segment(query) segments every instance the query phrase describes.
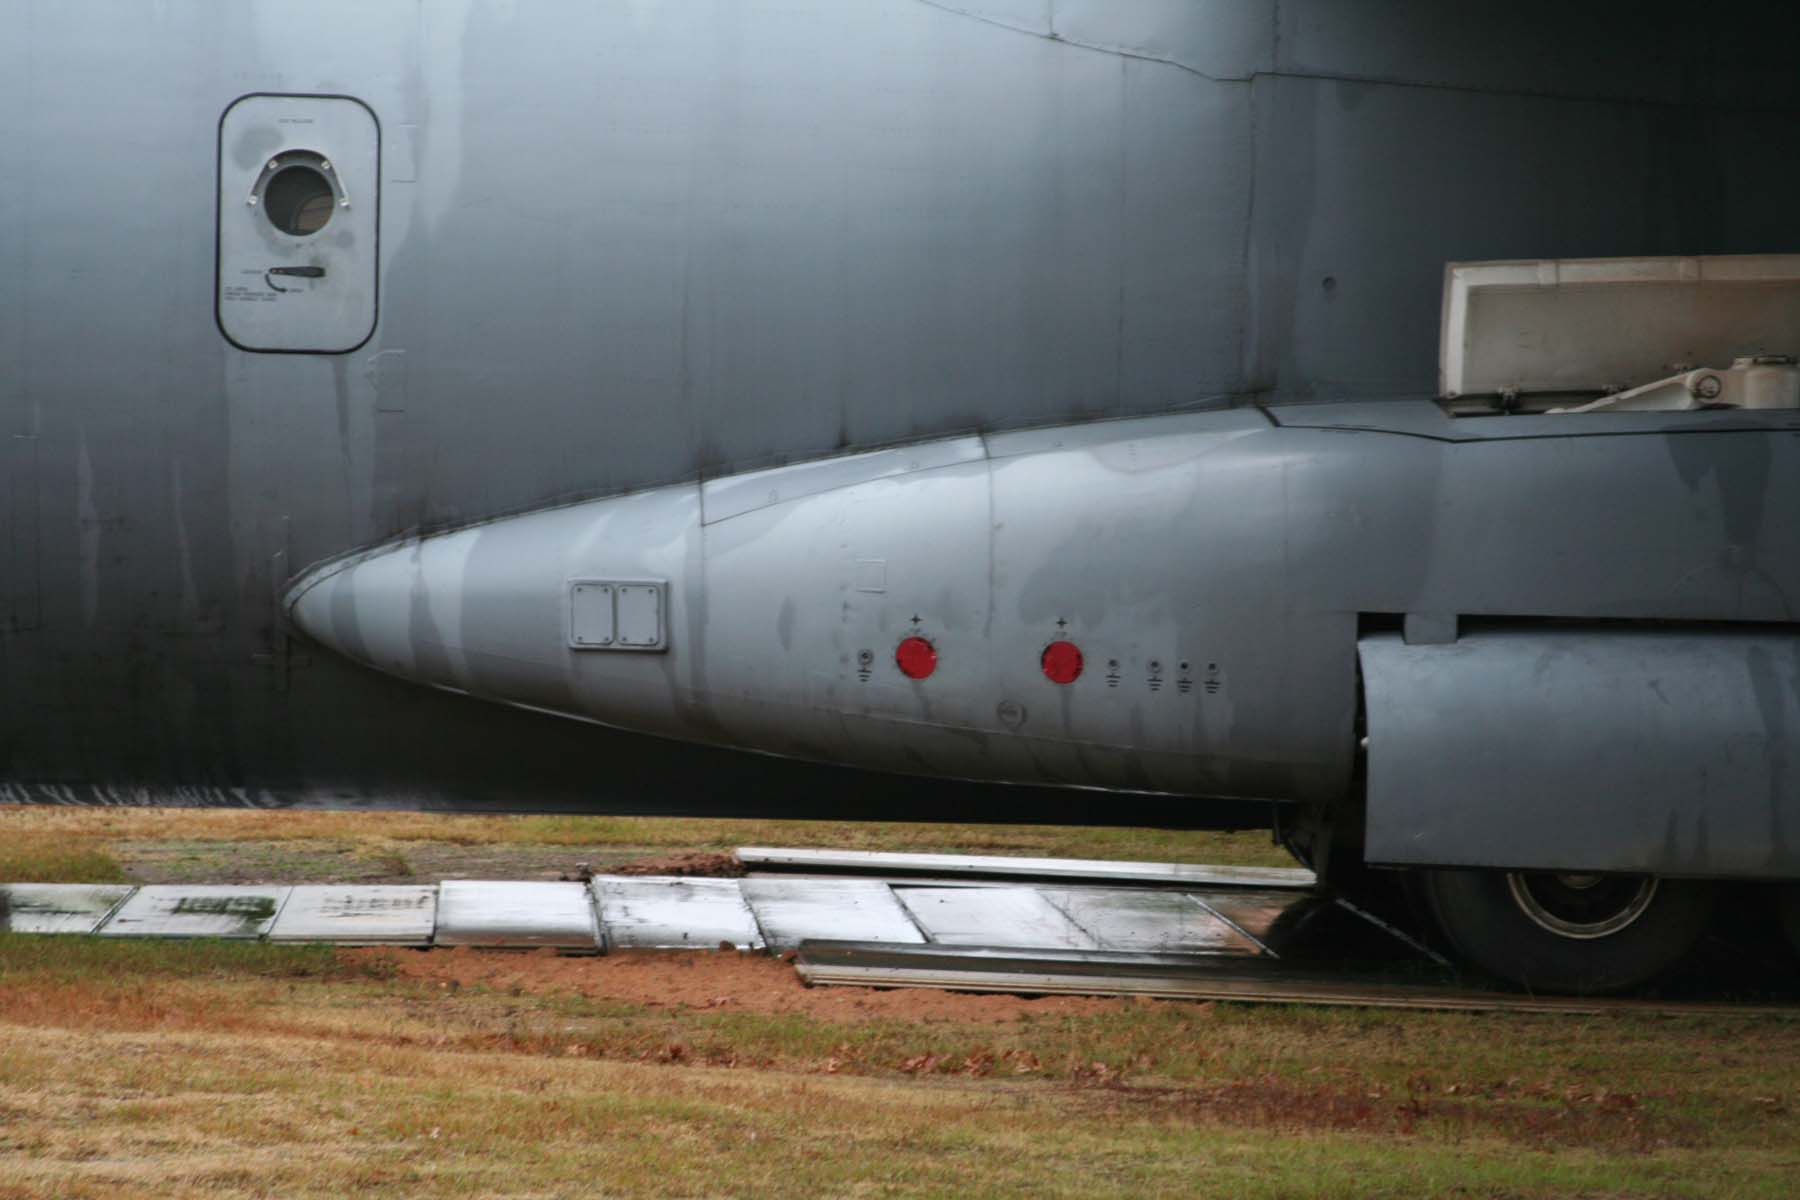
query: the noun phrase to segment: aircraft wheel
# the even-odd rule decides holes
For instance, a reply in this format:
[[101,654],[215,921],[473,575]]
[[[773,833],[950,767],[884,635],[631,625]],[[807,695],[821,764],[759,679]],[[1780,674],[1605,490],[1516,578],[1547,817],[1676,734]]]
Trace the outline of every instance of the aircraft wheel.
[[1674,965],[1692,949],[1707,921],[1713,898],[1712,887],[1702,882],[1661,879],[1652,876],[1468,870],[1423,871],[1422,888],[1433,916],[1454,946],[1474,964],[1529,990],[1556,993],[1591,994],[1623,990],[1649,980]]
[[1791,946],[1800,955],[1800,884],[1790,883],[1780,887],[1777,893],[1777,905],[1783,929]]

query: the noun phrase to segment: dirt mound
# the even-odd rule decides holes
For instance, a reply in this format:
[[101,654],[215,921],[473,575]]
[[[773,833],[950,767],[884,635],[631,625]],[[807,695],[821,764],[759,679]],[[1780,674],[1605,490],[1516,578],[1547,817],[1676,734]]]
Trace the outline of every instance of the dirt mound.
[[745,868],[731,851],[714,852],[685,852],[641,858],[607,867],[600,873],[633,876],[740,877],[745,876]]

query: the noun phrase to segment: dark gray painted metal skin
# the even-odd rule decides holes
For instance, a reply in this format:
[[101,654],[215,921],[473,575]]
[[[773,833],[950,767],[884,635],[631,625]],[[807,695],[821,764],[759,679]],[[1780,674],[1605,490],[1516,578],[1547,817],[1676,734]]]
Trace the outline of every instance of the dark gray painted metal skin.
[[[1359,428],[1311,428],[1296,408],[1279,424],[1248,410],[1096,423],[923,446],[911,471],[878,454],[566,506],[352,556],[309,572],[288,593],[294,621],[327,647],[414,682],[664,736],[892,770],[976,779],[1332,804],[1347,792],[1354,755],[1358,632],[1372,617],[1446,613],[1461,624],[1523,619],[1575,623],[1583,652],[1552,678],[1539,635],[1395,651],[1368,639],[1371,860],[1777,876],[1800,873],[1782,830],[1800,818],[1783,772],[1800,718],[1761,693],[1795,681],[1744,672],[1745,646],[1775,664],[1800,652],[1791,599],[1800,589],[1800,447],[1791,413],[1757,424],[1736,412],[1671,414],[1619,428],[1571,417],[1568,436],[1521,418],[1521,436],[1451,440],[1457,426],[1509,421],[1420,417],[1425,400],[1360,405]],[[569,579],[667,580],[670,637],[664,654],[593,653],[568,646]],[[1090,665],[1071,684],[1052,683],[1038,667],[1046,645],[1073,642]],[[894,658],[901,639],[930,639],[939,663],[928,679],[906,679]],[[1470,745],[1487,739],[1495,757],[1530,760],[1462,784]],[[1673,706],[1691,737],[1656,736],[1655,703]],[[1648,622],[1690,629],[1681,641],[1630,631]],[[1551,817],[1574,804],[1592,814],[1580,827]],[[706,501],[714,492],[738,499],[715,521]],[[1659,699],[1603,703],[1618,689]],[[1674,643],[1683,653],[1664,663],[1651,652]],[[1537,819],[1517,820],[1527,790]]]
[[1466,635],[1453,645],[1406,646],[1396,634],[1364,640],[1361,657],[1369,699],[1368,854],[1371,860],[1393,864],[1540,868],[1775,879],[1800,877],[1800,792],[1792,770],[1800,755],[1800,633],[1729,630],[1633,632],[1593,629],[1507,630]]
[[[1800,82],[1761,5],[1619,24],[1561,6],[1386,4],[1078,0],[749,4],[140,4],[23,0],[0,41],[0,554],[0,796],[17,801],[768,809],[996,813],[993,792],[912,784],[635,737],[413,687],[290,640],[277,601],[300,568],[362,547],[550,504],[981,429],[980,455],[936,473],[966,481],[1029,476],[1059,434],[1003,431],[1220,404],[1414,394],[1431,387],[1442,262],[1483,258],[1760,251],[1792,245]],[[1559,439],[1490,459],[1416,439],[1283,429],[1243,411],[1217,416],[1244,481],[1196,479],[1209,521],[1166,522],[1149,565],[1124,555],[1014,585],[1034,624],[1078,600],[1116,617],[1093,581],[1108,568],[1141,601],[1172,559],[1255,561],[1255,581],[1191,572],[1189,595],[1220,601],[1196,642],[1240,641],[1249,676],[1226,678],[1244,738],[1158,716],[1140,746],[1127,711],[1076,713],[1114,750],[1045,760],[1044,778],[1267,795],[1330,794],[1346,776],[1357,611],[1427,603],[1465,611],[1637,615],[1775,620],[1783,587],[1780,437],[1742,434],[1728,476],[1711,474],[1714,438],[1649,436],[1618,458]],[[220,114],[256,92],[355,96],[380,122],[379,312],[374,337],[351,355],[257,354],[231,347],[213,320]],[[1572,553],[1570,528],[1530,502],[1541,471],[1566,458],[1582,465],[1555,485],[1573,501],[1645,492],[1639,469],[1680,482],[1614,519],[1680,536],[1605,558],[1624,573],[1527,584],[1459,542],[1519,515]],[[1030,757],[991,734],[947,737],[1001,770],[950,773],[1019,778]],[[707,537],[750,546],[772,510],[746,508]],[[721,742],[779,737],[742,710]],[[1065,553],[1094,544],[1039,523],[1039,546]],[[1124,815],[1116,801],[1076,798],[1089,817]],[[1308,541],[1306,556],[1270,539],[1277,526]],[[1688,555],[1688,574],[1657,568],[1660,553]],[[920,765],[864,742],[881,767]],[[507,539],[480,534],[497,567]],[[1172,799],[1169,820],[1208,810]],[[717,485],[714,511],[743,507]]]

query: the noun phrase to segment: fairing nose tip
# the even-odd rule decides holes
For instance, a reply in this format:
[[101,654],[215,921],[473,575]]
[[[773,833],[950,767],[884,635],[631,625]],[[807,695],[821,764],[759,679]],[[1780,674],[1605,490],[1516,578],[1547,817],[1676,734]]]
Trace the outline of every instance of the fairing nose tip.
[[416,605],[425,589],[414,568],[414,548],[386,547],[348,559],[324,564],[290,582],[281,602],[289,622],[318,644],[352,660],[401,677],[436,684],[442,680],[418,677],[414,621]]
[[283,592],[280,607],[289,624],[314,640],[340,652],[344,649],[332,635],[331,610],[335,584],[341,573],[341,567],[328,569],[314,569],[290,581]]

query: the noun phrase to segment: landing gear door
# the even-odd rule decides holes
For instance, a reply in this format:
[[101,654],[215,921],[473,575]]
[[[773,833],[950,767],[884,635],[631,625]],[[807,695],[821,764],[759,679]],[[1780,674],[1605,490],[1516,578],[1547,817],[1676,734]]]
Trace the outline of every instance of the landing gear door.
[[357,349],[374,333],[378,299],[378,201],[380,134],[376,116],[361,102],[348,97],[256,94],[237,99],[223,114],[219,128],[216,311],[220,332],[236,346],[249,351],[335,354]]
[[1398,634],[1372,634],[1359,641],[1368,727],[1366,859],[1375,864],[1784,879],[1800,878],[1800,795],[1794,766],[1800,763],[1800,638],[1788,627],[1582,627],[1570,624],[1476,630],[1446,644],[1408,644]]

